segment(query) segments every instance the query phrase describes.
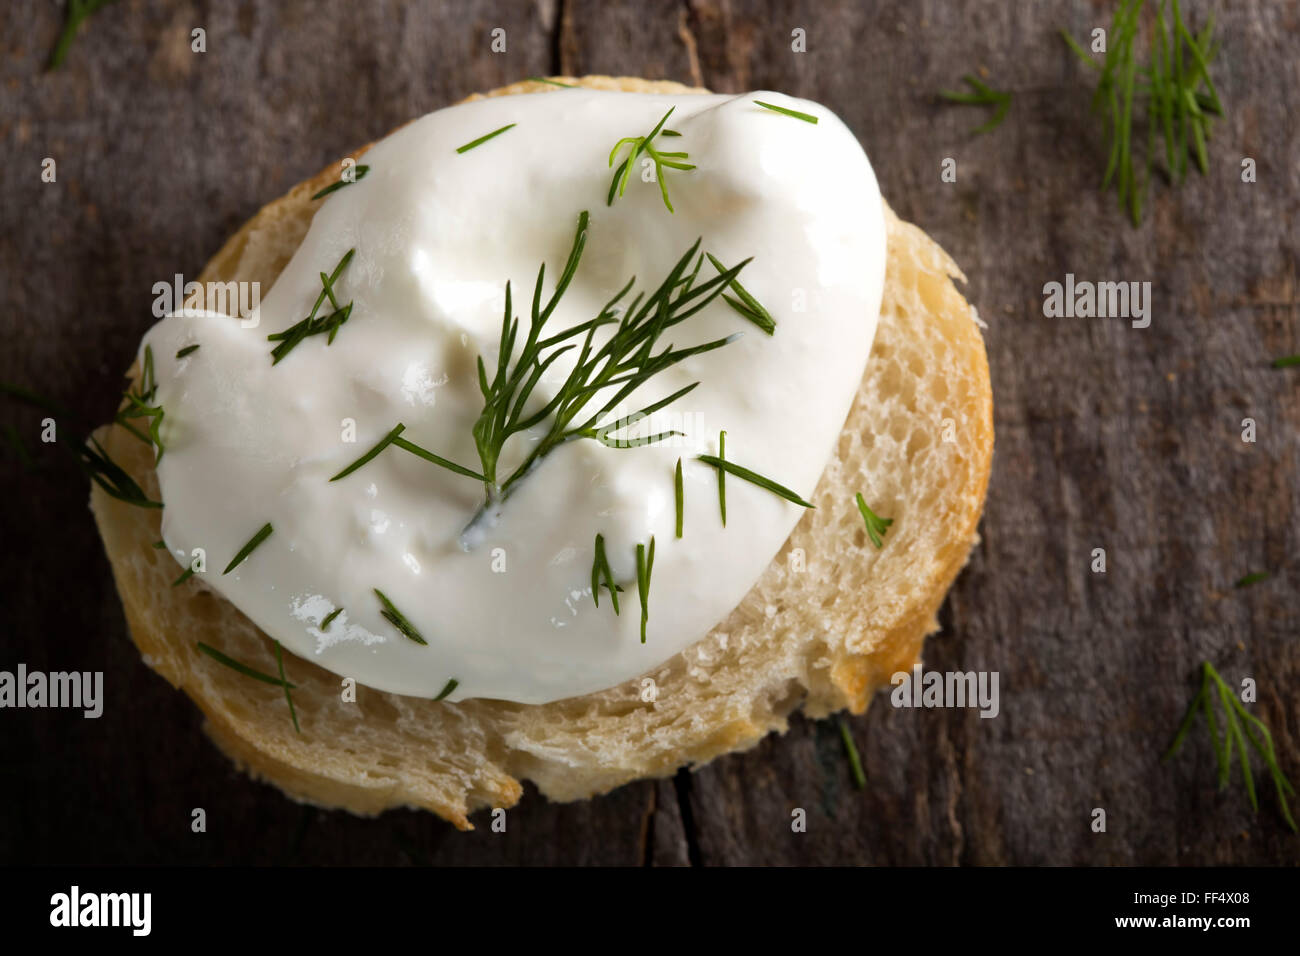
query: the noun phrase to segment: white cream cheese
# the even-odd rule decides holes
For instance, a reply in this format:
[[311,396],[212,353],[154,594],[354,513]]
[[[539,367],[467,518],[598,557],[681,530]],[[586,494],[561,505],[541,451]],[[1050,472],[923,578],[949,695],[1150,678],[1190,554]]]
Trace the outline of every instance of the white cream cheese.
[[[830,455],[861,378],[877,322],[884,275],[885,237],[881,199],[869,160],[844,124],[820,105],[771,93],[669,96],[573,90],[479,100],[431,113],[378,142],[363,158],[369,175],[321,200],[309,233],[263,301],[256,329],[215,313],[167,316],[145,336],[154,356],[165,453],[159,465],[165,542],[183,566],[200,547],[208,568],[198,576],[293,653],[374,689],[431,697],[458,680],[450,699],[489,697],[536,704],[600,690],[649,671],[705,635],[737,605],[786,540],[804,509],[737,477],[727,477],[727,526],[720,521],[716,471],[694,457],[717,452],[718,431],[726,430],[726,457],[809,498]],[[524,338],[538,266],[547,263],[545,297],[559,276],[582,210],[591,212],[588,239],[576,276],[546,328],[549,334],[590,319],[635,274],[638,290],[652,291],[697,238],[728,267],[752,256],[739,279],[778,322],[770,338],[719,299],[661,340],[681,348],[742,331],[739,340],[658,374],[626,401],[627,414],[698,380],[697,389],[638,425],[631,435],[681,429],[686,438],[616,450],[589,439],[571,441],[544,458],[466,551],[460,534],[485,499],[483,485],[391,446],[345,479],[329,481],[401,422],[407,440],[479,472],[471,428],[482,407],[475,362],[495,368],[507,278]],[[666,170],[674,214],[636,168],[623,196],[607,207],[609,150],[619,138],[648,133],[670,106],[677,137],[654,142],[658,149],[687,151],[694,170]],[[334,286],[339,300],[354,307],[332,343],[310,336],[273,366],[267,337],[306,317],[328,272],[354,247],[355,255]],[[600,533],[622,592],[617,617],[605,592],[596,608],[590,586],[594,537]],[[641,642],[635,546],[656,539],[646,643]],[[417,645],[384,619],[377,587],[428,641]],[[684,476],[684,537],[675,539],[674,466],[681,457]],[[228,575],[224,566],[269,521],[274,532]],[[504,449],[501,477],[525,456],[530,436],[517,436]],[[572,366],[561,358],[537,389],[549,399]],[[816,115],[816,125],[754,105],[755,99]],[[516,126],[463,154],[456,148],[511,122]],[[344,608],[326,630],[318,625],[335,608]],[[706,259],[699,282],[716,274]]]

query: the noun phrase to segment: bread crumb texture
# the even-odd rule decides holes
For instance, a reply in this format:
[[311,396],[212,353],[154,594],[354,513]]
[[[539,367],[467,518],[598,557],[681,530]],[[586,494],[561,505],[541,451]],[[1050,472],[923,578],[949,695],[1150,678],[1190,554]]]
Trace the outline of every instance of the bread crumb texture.
[[[864,381],[808,510],[780,553],[737,608],[704,638],[651,673],[658,700],[641,700],[641,678],[595,694],[542,705],[483,700],[438,703],[356,687],[356,702],[343,701],[341,678],[301,658],[285,657],[303,733],[295,733],[281,689],[253,681],[197,652],[196,642],[206,642],[250,666],[275,673],[274,643],[235,608],[196,578],[175,588],[176,559],[151,545],[160,537],[158,512],[121,503],[92,487],[91,502],[123,602],[130,631],[147,664],[190,696],[204,712],[210,737],[240,767],[300,801],[367,814],[402,805],[427,808],[465,830],[475,809],[515,805],[528,778],[550,799],[568,801],[599,794],[638,778],[657,777],[752,746],[771,731],[783,732],[795,708],[816,719],[845,708],[860,714],[874,691],[915,662],[944,595],[971,551],[993,456],[992,404],[986,355],[972,309],[953,285],[961,272],[937,244],[887,210],[888,260],[882,314]],[[261,210],[231,238],[200,276],[200,281],[260,281],[268,289],[304,237],[315,208],[308,197],[338,177],[337,163]],[[118,427],[104,426],[96,435],[110,453],[156,499],[158,492],[150,449]],[[672,83],[606,77],[559,80],[595,88],[664,92],[703,92]],[[895,519],[880,551],[871,546],[853,499],[859,491],[878,514]],[[527,81],[486,95],[562,90]]]

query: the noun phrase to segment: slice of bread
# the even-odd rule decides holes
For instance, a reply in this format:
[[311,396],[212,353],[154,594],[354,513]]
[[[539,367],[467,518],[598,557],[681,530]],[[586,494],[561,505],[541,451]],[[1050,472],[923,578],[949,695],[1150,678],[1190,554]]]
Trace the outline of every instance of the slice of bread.
[[[799,707],[815,718],[846,708],[858,714],[892,673],[912,667],[947,590],[971,551],[988,481],[993,445],[991,384],[977,316],[953,285],[961,271],[925,233],[887,213],[889,263],[878,331],[862,385],[808,510],[773,563],[731,614],[696,644],[651,672],[658,699],[643,702],[640,679],[589,695],[538,706],[487,700],[440,703],[356,687],[356,702],[343,701],[341,677],[288,654],[285,662],[302,731],[296,734],[281,689],[249,679],[196,651],[198,640],[267,673],[276,672],[272,641],[229,603],[195,579],[172,588],[179,569],[173,557],[150,546],[160,537],[158,512],[121,503],[93,487],[91,504],[108,552],[132,635],[148,665],[191,696],[205,713],[210,736],[237,764],[298,800],[370,815],[401,804],[428,808],[465,830],[475,809],[516,804],[525,778],[554,800],[575,800],[751,747],[771,731],[785,731],[789,714]],[[339,176],[336,163],[261,210],[231,238],[203,272],[199,281],[257,281],[269,288],[304,237],[317,206],[308,198]],[[151,449],[118,427],[108,425],[96,434],[109,452],[156,499]],[[625,78],[556,79],[595,88],[679,93],[700,92],[674,83]],[[878,514],[894,519],[879,551],[870,543],[853,497],[859,491]],[[529,81],[487,95],[563,90]]]

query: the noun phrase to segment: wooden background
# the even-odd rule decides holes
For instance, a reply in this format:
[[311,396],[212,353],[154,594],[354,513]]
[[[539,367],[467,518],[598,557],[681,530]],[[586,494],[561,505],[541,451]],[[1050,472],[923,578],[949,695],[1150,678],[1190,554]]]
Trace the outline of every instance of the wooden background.
[[[925,656],[930,669],[1000,671],[1003,712],[893,710],[884,698],[851,724],[870,782],[865,793],[853,790],[835,724],[796,720],[789,734],[670,781],[634,784],[593,802],[554,806],[530,789],[504,834],[460,834],[427,813],[391,812],[373,821],[298,806],[236,773],[202,734],[197,709],[144,666],[130,644],[80,476],[37,438],[40,413],[0,398],[0,426],[16,425],[37,462],[26,471],[12,454],[0,461],[0,668],[104,670],[108,709],[98,722],[58,711],[0,711],[0,862],[117,862],[663,864],[1123,864],[1296,863],[1300,840],[1283,826],[1266,776],[1258,817],[1249,812],[1239,777],[1219,795],[1203,723],[1174,762],[1159,763],[1207,658],[1231,680],[1252,676],[1289,776],[1300,786],[1300,610],[1294,597],[1300,525],[1297,375],[1268,363],[1297,350],[1297,219],[1300,173],[1300,3],[1249,0],[1215,3],[1224,46],[1215,73],[1228,113],[1211,140],[1211,174],[1174,191],[1157,184],[1145,223],[1135,230],[1097,187],[1105,150],[1087,110],[1090,84],[1054,32],[1063,25],[1079,35],[1108,22],[1113,3],[897,0],[789,5],[758,0],[300,3],[124,1],[93,18],[56,74],[42,69],[60,27],[61,4],[27,0],[0,9],[0,380],[35,386],[96,422],[110,417],[123,372],[151,319],[152,284],[180,272],[192,277],[227,236],[262,204],[351,149],[422,113],[534,73],[616,73],[691,81],[725,92],[767,87],[818,100],[841,115],[865,144],[890,203],[946,246],[970,275],[969,296],[987,320],[998,446],[980,545],[952,593]],[[1116,320],[1043,318],[1041,286],[1068,272],[1087,279],[1152,282],[1154,319],[1145,331]],[[987,136],[970,135],[984,113],[939,103],[933,95],[975,68],[1017,96],[1005,124]],[[1241,591],[1231,584],[1248,571],[1270,571],[1271,579]],[[190,808],[208,809],[208,834],[189,832]],[[790,833],[791,808],[808,810],[808,833]],[[1107,833],[1090,832],[1092,807],[1108,810]],[[942,158],[957,159],[957,183],[940,183]],[[489,51],[492,28],[507,29],[507,53]],[[190,52],[191,28],[207,30],[207,53]],[[57,159],[57,184],[40,181],[42,158]],[[1107,549],[1108,573],[1088,570],[1095,547]],[[1258,182],[1241,182],[1241,158],[1256,159]],[[807,54],[790,52],[794,27],[807,30]],[[1245,417],[1257,421],[1258,442],[1240,440]],[[1210,5],[1185,3],[1197,27]]]

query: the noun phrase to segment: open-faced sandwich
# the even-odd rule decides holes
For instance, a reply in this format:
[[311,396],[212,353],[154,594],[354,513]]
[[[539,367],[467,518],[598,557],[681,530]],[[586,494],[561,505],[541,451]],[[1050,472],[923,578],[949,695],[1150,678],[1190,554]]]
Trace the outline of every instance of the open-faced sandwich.
[[992,457],[991,388],[977,316],[952,284],[961,273],[937,245],[886,207],[866,155],[847,127],[826,107],[768,91],[722,96],[664,81],[560,77],[514,85],[417,119],[289,191],[231,236],[176,308],[144,336],[122,412],[91,444],[92,505],[143,660],[202,707],[212,739],[239,764],[297,799],[369,814],[402,804],[428,808],[465,829],[475,809],[515,804],[526,778],[552,799],[573,800],[750,747],[800,709],[813,717],[865,708],[874,690],[911,665],[975,539]]

